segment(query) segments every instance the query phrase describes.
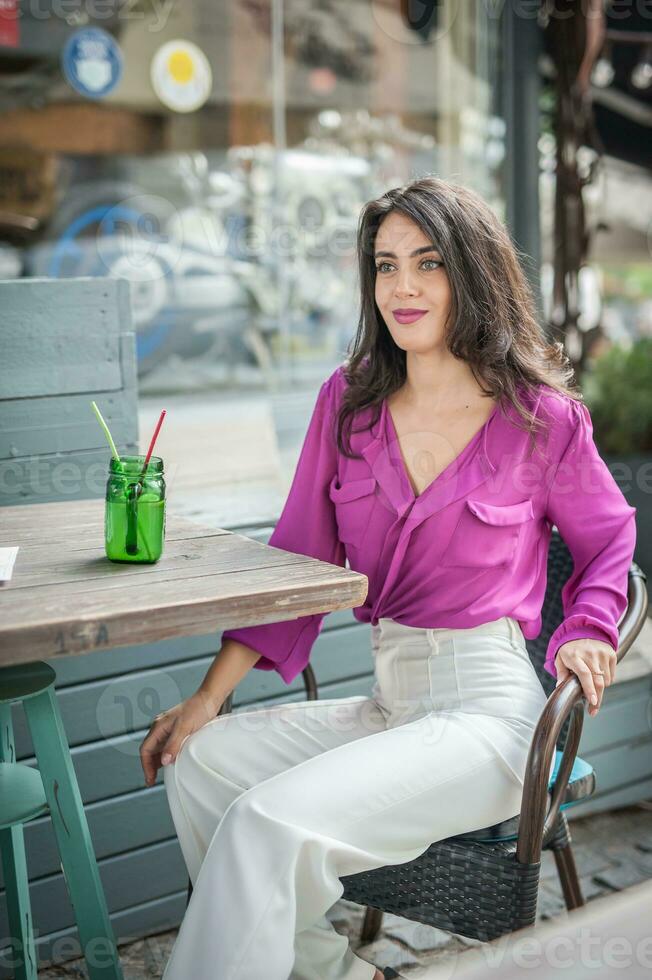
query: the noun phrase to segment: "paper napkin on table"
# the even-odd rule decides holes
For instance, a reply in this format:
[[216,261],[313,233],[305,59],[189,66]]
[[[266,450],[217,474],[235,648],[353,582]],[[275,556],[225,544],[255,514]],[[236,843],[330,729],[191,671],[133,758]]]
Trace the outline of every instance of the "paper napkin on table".
[[13,547],[0,547],[0,584],[11,579],[14,565],[18,550],[18,546]]

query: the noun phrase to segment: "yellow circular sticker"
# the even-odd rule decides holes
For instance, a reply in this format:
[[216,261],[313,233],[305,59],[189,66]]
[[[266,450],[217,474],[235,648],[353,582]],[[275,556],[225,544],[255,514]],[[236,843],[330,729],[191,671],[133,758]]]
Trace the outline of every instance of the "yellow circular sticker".
[[192,42],[181,40],[174,40],[166,43],[155,53],[151,65],[151,79],[154,90],[162,103],[172,110],[179,112],[191,112],[201,107],[210,96],[212,85],[212,72],[207,57],[199,47]]

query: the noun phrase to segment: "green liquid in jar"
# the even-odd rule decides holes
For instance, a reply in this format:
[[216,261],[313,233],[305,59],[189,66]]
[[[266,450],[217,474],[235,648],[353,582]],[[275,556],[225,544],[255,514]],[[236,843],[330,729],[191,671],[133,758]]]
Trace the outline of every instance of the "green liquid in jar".
[[113,560],[133,561],[137,560],[153,562],[159,558],[162,552],[164,531],[165,501],[143,494],[137,502],[137,520],[136,551],[128,554],[126,549],[127,533],[127,512],[126,501],[106,502],[106,555]]
[[146,474],[142,485],[137,484],[143,461],[141,457],[124,457],[120,464],[112,459],[105,503],[105,553],[111,561],[152,563],[158,560],[162,554],[165,535],[165,486],[161,460],[154,458],[156,469]]

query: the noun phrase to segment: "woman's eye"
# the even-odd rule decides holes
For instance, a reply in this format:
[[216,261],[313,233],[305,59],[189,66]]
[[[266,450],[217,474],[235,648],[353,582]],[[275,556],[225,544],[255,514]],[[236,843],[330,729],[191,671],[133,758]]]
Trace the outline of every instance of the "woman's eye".
[[[443,264],[440,260],[426,259],[421,263],[421,267],[429,266],[431,269],[442,265]],[[377,272],[384,272],[386,266],[392,267],[392,264],[388,262],[382,262],[378,264],[377,263],[376,268]]]

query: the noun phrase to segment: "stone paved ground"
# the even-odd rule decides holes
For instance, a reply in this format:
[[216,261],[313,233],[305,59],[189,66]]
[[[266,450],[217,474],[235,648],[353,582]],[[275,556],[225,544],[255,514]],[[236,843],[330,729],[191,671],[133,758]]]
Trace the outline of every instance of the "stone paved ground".
[[[652,800],[627,808],[572,820],[570,825],[577,865],[585,898],[589,901],[597,896],[610,894],[652,877]],[[349,935],[354,949],[363,958],[382,967],[392,965],[406,977],[415,980],[433,963],[456,956],[479,943],[392,915],[384,915],[382,932],[373,943],[360,946],[358,940],[363,912],[362,907],[340,900],[328,913],[338,931]],[[153,980],[160,977],[176,934],[174,930],[120,947],[126,980]],[[552,855],[548,851],[543,857],[537,920],[567,915]],[[63,977],[87,977],[83,961],[72,961],[64,966],[39,970],[39,979],[46,980]]]

